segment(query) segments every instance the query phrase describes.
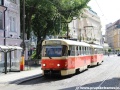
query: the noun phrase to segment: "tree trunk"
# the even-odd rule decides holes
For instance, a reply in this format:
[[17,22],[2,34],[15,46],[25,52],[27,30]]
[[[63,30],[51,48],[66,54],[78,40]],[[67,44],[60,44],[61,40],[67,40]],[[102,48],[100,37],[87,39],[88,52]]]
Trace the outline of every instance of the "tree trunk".
[[41,58],[42,44],[42,40],[43,41],[41,37],[42,36],[39,36],[37,42],[36,54],[36,58],[39,59]]

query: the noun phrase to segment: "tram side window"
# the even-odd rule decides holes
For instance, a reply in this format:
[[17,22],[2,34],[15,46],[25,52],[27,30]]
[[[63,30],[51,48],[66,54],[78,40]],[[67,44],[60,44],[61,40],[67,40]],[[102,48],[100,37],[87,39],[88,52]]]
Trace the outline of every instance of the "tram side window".
[[96,47],[94,50],[95,54],[99,53],[97,52],[98,50]]
[[85,47],[81,46],[81,55],[84,55],[84,48]]
[[62,48],[62,56],[67,56],[67,46],[63,45]]
[[89,47],[87,47],[87,53],[89,56]]
[[81,46],[79,46],[79,53],[81,56]]
[[88,53],[90,56],[90,47],[88,47]]
[[76,51],[75,52],[76,54],[74,55],[78,55],[76,56],[80,55],[80,53],[79,46],[76,46]]
[[102,54],[102,49],[100,49],[100,54]]
[[88,54],[87,53],[87,47],[85,47],[84,51],[84,55]]
[[87,46],[85,51],[87,56],[88,54],[88,47]]
[[101,53],[101,49],[98,49],[98,53],[100,54]]
[[102,49],[100,49],[101,52],[100,53],[102,54]]
[[98,49],[98,54],[102,53],[101,52],[101,49]]
[[75,46],[70,46],[70,56],[75,56]]
[[85,51],[85,55],[87,55],[87,47],[84,48],[86,48]]
[[103,55],[103,51],[104,51],[102,48],[102,53]]
[[94,54],[93,48],[90,48],[90,54]]
[[97,49],[97,54],[99,54],[99,49]]
[[88,55],[88,47],[86,47],[86,55]]
[[84,55],[88,54],[87,53],[87,47],[84,47]]

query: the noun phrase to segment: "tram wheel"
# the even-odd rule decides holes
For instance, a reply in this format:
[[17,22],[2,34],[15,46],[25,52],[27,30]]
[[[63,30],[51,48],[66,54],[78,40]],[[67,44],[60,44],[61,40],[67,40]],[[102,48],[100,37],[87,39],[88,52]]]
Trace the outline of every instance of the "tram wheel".
[[97,62],[97,66],[101,65],[99,64],[101,63]]
[[76,69],[76,70],[75,74],[79,74],[80,73],[79,69]]

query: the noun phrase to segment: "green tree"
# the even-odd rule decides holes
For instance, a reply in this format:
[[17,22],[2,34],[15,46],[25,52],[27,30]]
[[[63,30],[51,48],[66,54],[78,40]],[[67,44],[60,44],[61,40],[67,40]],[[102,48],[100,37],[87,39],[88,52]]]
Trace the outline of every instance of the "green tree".
[[[72,21],[73,19],[73,17],[78,17],[81,13],[83,9],[83,8],[87,7],[87,3],[91,0],[26,0],[25,7],[26,5],[26,29],[25,31],[27,34],[29,40],[30,34],[30,33],[33,29],[34,34],[37,36],[37,46],[36,55],[38,59],[40,57],[41,49],[41,45],[43,40],[45,39],[46,35],[51,35],[49,34],[55,35],[59,34],[61,30],[64,30],[65,32],[65,27],[67,32],[68,32],[68,23]],[[22,12],[22,0],[20,0],[21,2],[21,11]],[[20,26],[22,27],[22,21]],[[22,17],[22,14],[23,13],[21,13],[21,17]],[[21,19],[21,21],[23,20],[22,19],[22,18]]]
[[111,49],[108,49],[108,52],[111,52]]

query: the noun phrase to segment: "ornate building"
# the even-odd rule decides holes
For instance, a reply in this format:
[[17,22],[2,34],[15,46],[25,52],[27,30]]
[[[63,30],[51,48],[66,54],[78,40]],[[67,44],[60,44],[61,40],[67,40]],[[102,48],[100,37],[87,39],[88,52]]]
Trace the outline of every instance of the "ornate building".
[[81,19],[77,19],[75,16],[74,19],[69,25],[70,32],[69,34],[71,38],[75,38],[79,40],[79,41],[83,41],[90,42],[98,44],[103,44],[101,43],[102,41],[101,42],[102,38],[101,23],[100,19],[97,14],[97,13],[93,11],[90,9],[84,9],[84,10],[83,14],[79,17]]

